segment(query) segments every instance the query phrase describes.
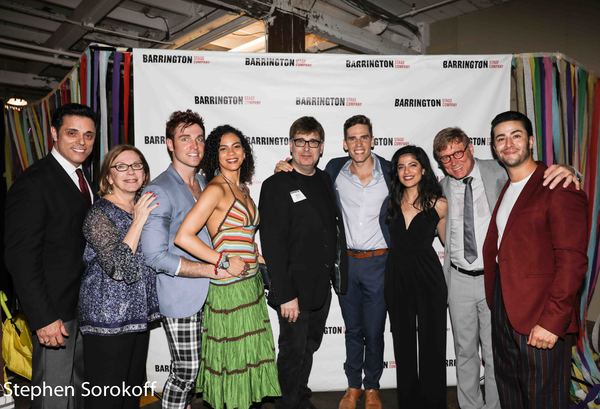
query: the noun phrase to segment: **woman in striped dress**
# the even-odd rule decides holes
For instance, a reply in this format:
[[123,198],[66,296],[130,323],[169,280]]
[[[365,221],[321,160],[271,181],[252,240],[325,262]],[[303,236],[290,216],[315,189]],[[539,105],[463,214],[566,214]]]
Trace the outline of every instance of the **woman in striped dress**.
[[[214,264],[216,268],[227,269],[229,257],[240,256],[246,263],[246,271],[241,275],[218,280],[212,280],[204,310],[201,365],[198,380],[198,390],[203,393],[203,399],[215,409],[245,409],[268,396],[280,396],[280,391],[277,376],[273,338],[264,295],[263,282],[258,270],[259,256],[254,238],[259,219],[257,209],[249,194],[246,184],[251,179],[254,169],[251,147],[242,133],[228,124],[214,129],[206,140],[204,156],[200,166],[204,171],[209,183],[180,227],[175,240],[176,244],[195,256]],[[212,237],[213,249],[197,238],[196,233],[206,224]]]

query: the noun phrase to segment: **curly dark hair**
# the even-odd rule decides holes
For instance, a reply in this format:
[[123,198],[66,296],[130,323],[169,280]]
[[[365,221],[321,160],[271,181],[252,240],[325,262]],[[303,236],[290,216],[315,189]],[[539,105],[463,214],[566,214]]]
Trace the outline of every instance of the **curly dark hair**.
[[241,131],[229,125],[222,125],[213,129],[206,140],[205,145],[205,149],[203,158],[200,164],[200,168],[204,171],[207,181],[209,181],[216,176],[215,171],[220,168],[219,161],[219,147],[222,136],[228,133],[233,133],[239,138],[243,149],[245,153],[245,158],[240,170],[240,183],[250,183],[255,170],[252,148],[247,139]]
[[439,197],[443,196],[441,187],[433,170],[426,152],[420,147],[413,145],[407,145],[396,151],[391,160],[390,179],[391,179],[390,198],[388,210],[388,221],[395,220],[401,213],[401,202],[405,189],[404,185],[400,181],[398,176],[397,165],[400,157],[407,154],[415,157],[425,171],[418,185],[418,196],[414,204],[418,208],[423,211],[432,208]]

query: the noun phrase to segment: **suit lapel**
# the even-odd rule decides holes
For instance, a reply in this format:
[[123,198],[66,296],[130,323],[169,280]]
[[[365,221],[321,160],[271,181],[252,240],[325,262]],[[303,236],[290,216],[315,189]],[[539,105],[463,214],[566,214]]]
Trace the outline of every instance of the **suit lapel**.
[[[524,187],[510,212],[504,231],[501,246],[504,241],[504,239],[509,233],[517,218],[519,213],[527,204],[534,193],[535,193],[542,181],[544,168],[538,164],[536,169]],[[505,188],[502,192],[502,195],[497,202],[501,204],[501,200],[510,182],[508,181]]]
[[[188,203],[195,204],[195,200],[192,193],[185,183],[181,176],[174,168],[172,164],[170,164],[167,170],[169,174],[176,184],[182,185],[182,191],[186,192],[185,196],[188,201]],[[196,177],[202,192],[206,185],[204,177],[197,173]]]
[[493,212],[497,202],[499,201],[497,194],[497,192],[502,191],[503,187],[503,182],[497,178],[485,163],[480,161],[476,159],[484,186],[484,189],[490,212]]
[[78,203],[87,208],[86,204],[79,188],[75,184],[69,175],[61,165],[57,161],[51,153],[47,157],[49,167],[53,172],[56,176],[57,180],[57,186],[64,186],[64,191],[73,196],[73,200],[77,201],[73,203]]

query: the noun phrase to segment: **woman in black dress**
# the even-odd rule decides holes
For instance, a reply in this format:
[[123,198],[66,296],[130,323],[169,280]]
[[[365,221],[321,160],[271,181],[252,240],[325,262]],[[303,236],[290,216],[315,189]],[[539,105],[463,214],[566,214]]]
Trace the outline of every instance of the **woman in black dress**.
[[447,204],[425,151],[419,147],[410,145],[397,150],[392,159],[391,189],[389,200],[388,223],[390,227],[391,247],[385,278],[385,298],[390,318],[396,364],[398,408],[446,409],[446,317],[447,289],[440,260],[432,245],[435,236],[444,237]]

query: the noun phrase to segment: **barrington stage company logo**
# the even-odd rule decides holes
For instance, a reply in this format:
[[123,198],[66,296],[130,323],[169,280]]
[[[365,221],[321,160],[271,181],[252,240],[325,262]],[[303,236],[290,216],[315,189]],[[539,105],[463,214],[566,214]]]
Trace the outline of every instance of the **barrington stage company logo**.
[[499,69],[505,66],[498,60],[443,60],[442,64],[442,68],[447,69],[468,69],[472,70],[487,69]]
[[394,107],[401,108],[423,108],[452,107],[456,107],[457,103],[451,98],[394,98]]
[[254,96],[243,96],[221,95],[212,95],[210,96],[204,95],[200,96],[194,96],[194,103],[197,105],[260,105],[261,101]]
[[406,64],[405,60],[401,59],[347,59],[345,63],[346,68],[353,68],[366,69],[381,68],[402,69],[406,69],[410,68],[410,64]]
[[491,145],[491,137],[469,137],[470,140],[472,145],[477,146],[487,146]]
[[353,107],[362,106],[362,102],[361,102],[355,97],[345,97],[323,96],[297,96],[295,100],[295,105],[302,106],[336,106]]
[[253,145],[270,146],[284,146],[289,144],[289,138],[284,136],[248,136],[249,143]]
[[147,54],[142,54],[142,62],[152,64],[207,64],[211,62],[203,56],[195,55],[177,55],[169,54],[165,55]]
[[244,60],[244,65],[247,66],[270,67],[310,67],[313,65],[305,60],[307,59],[299,58],[275,57],[246,57]]

